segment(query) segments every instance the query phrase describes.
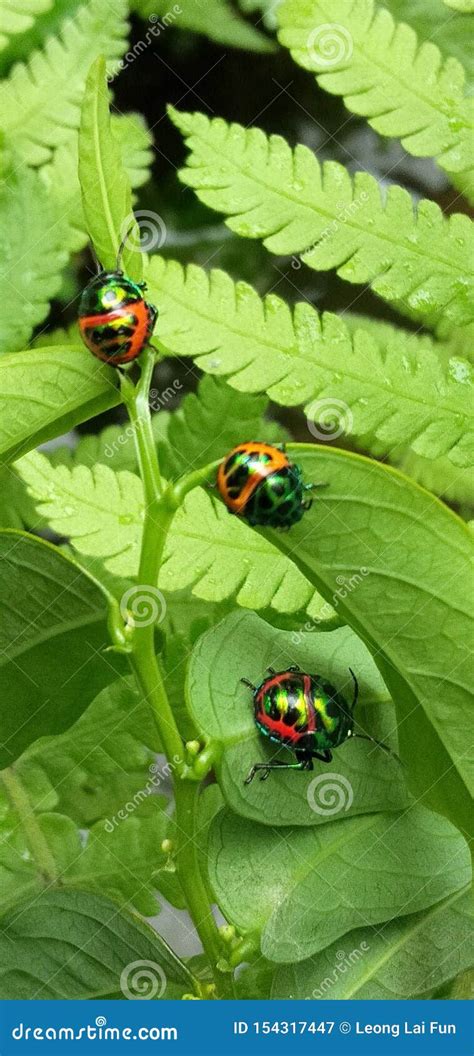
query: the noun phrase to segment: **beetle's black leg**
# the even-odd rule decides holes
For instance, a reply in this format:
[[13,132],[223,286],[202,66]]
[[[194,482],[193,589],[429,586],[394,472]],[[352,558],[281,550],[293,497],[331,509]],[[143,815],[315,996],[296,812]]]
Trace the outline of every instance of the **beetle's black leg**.
[[308,491],[315,490],[321,488],[325,488],[329,486],[329,482],[316,482],[312,483],[306,483],[303,485],[304,489]]
[[306,500],[302,501],[301,505],[304,510],[306,511],[310,510],[313,504],[313,499],[311,498]]
[[353,670],[349,666],[349,670],[353,680],[354,684],[354,693],[351,711],[353,713],[356,706],[358,700],[359,690],[359,686],[357,678]]
[[354,738],[363,739],[384,750],[394,758],[403,766],[402,762],[397,754],[387,745],[366,734],[355,733],[351,736]]
[[314,751],[311,753],[313,758],[315,758],[321,761],[326,763],[330,763],[333,757],[332,753],[329,749],[321,752]]
[[273,675],[277,673],[276,672],[274,668],[270,666],[269,665],[266,669],[267,672]]
[[287,671],[292,672],[300,672],[301,670],[301,668],[297,665],[292,665],[287,668]]
[[305,770],[312,769],[312,765],[308,765],[312,761],[306,757],[295,763],[286,763],[276,760],[266,763],[258,763],[253,765],[243,784],[250,784],[258,770],[262,771],[260,780],[266,780],[272,770],[281,769],[290,770]]
[[253,692],[257,688],[247,679],[245,677],[241,677],[239,681],[243,684],[250,688]]

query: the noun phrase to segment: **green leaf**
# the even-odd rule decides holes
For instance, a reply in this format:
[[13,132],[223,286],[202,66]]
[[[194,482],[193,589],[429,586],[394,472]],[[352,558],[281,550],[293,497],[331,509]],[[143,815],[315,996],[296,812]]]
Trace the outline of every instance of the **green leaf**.
[[53,0],[0,0],[0,49],[4,49],[9,43],[10,37],[24,32],[32,27],[37,16],[49,10],[53,4]]
[[275,254],[300,254],[305,264],[318,270],[337,269],[338,275],[352,283],[371,284],[376,293],[398,310],[433,327],[442,320],[453,325],[467,323],[473,316],[473,303],[470,294],[474,239],[472,223],[465,215],[453,214],[448,220],[434,202],[423,200],[415,205],[408,192],[395,184],[384,191],[370,173],[358,172],[353,178],[339,162],[320,163],[307,147],[299,145],[293,150],[282,136],[268,136],[258,128],[247,128],[199,113],[187,114],[170,109],[170,116],[185,137],[190,151],[186,168],[179,172],[183,183],[194,188],[201,202],[227,215],[226,225],[243,237],[262,238],[266,247]]
[[151,26],[146,35],[147,43],[155,42],[163,29],[167,31],[173,27],[202,34],[219,43],[256,52],[267,52],[275,50],[275,44],[256,28],[243,20],[227,0],[207,0],[204,6],[200,0],[182,0],[172,10],[169,0],[133,0],[132,9],[143,18],[150,19]]
[[474,965],[472,938],[472,906],[469,891],[457,891],[426,911],[395,920],[376,928],[359,928],[311,958],[298,964],[281,966],[275,972],[271,995],[274,999],[389,1000],[402,1000],[431,996],[439,987]]
[[2,232],[2,279],[4,290],[0,312],[0,352],[10,352],[22,348],[27,344],[35,326],[41,322],[49,312],[49,302],[60,288],[62,269],[67,259],[64,247],[66,225],[57,212],[53,198],[48,196],[38,175],[21,165],[3,180],[0,189],[0,213]]
[[277,26],[277,19],[276,15],[277,9],[282,0],[238,0],[239,6],[244,13],[249,13],[253,14],[256,12],[261,13],[263,24],[270,30],[275,30]]
[[[52,161],[40,169],[41,179],[56,202],[58,211],[67,218],[67,247],[72,252],[77,252],[87,244],[89,238],[83,209],[78,174],[78,137],[75,131],[68,141],[55,150]],[[120,156],[118,163],[119,169],[124,168],[132,187],[136,189],[148,180],[152,156],[152,137],[140,114],[127,114],[120,116],[113,115],[111,119],[111,138],[118,141]],[[97,189],[93,194],[97,197]]]
[[0,698],[2,702],[0,722],[0,766],[7,766],[39,736],[61,732],[69,727],[85,709],[102,687],[121,674],[121,664],[113,654],[105,658],[101,651],[107,643],[105,595],[96,583],[77,566],[49,544],[20,532],[2,531],[0,535],[0,600],[3,616],[0,638]]
[[[27,58],[35,48],[41,47],[47,38],[57,34],[62,21],[67,17],[71,18],[82,4],[84,0],[53,0],[45,9],[42,14],[38,14],[29,28],[11,37],[9,43],[0,53],[0,72],[3,78],[14,62]],[[19,6],[20,0],[12,0]],[[32,4],[34,0],[27,0]]]
[[160,338],[172,355],[193,356],[204,371],[226,376],[227,381],[240,391],[267,392],[271,399],[288,406],[304,403],[311,425],[318,425],[317,413],[337,415],[336,437],[345,431],[378,454],[389,454],[396,459],[409,448],[419,455],[433,459],[445,454],[455,466],[464,467],[473,463],[471,448],[472,426],[471,366],[456,355],[448,360],[444,347],[394,328],[380,340],[363,330],[354,334],[343,319],[327,312],[321,317],[309,303],[298,303],[293,311],[273,293],[262,299],[252,287],[242,282],[234,283],[226,273],[214,270],[209,273],[191,264],[185,272],[179,264],[154,258],[148,272],[150,295],[160,306]]
[[450,8],[456,11],[458,11],[464,14],[472,14],[474,11],[474,0],[444,0],[444,3]]
[[216,460],[224,455],[245,437],[252,437],[271,442],[281,441],[287,438],[287,432],[275,422],[266,420],[264,416],[268,403],[265,397],[234,392],[221,378],[205,377],[199,383],[197,394],[191,393],[186,396],[177,410],[166,418],[166,433],[159,442],[160,463],[167,478],[173,479],[200,466]]
[[[185,967],[161,938],[147,925],[108,899],[88,892],[53,891],[44,894],[38,902],[21,907],[14,913],[2,918],[3,931],[0,939],[1,993],[3,999],[67,999],[120,998],[147,994],[151,997],[177,998],[185,991],[193,991],[192,978]],[[30,957],[33,943],[36,957]]]
[[[282,558],[265,539],[257,537],[245,523],[229,516],[223,504],[214,502],[202,489],[195,489],[187,497],[183,506],[177,512],[169,532],[158,586],[164,591],[176,591],[191,586],[197,597],[216,603],[232,597],[242,606],[261,609],[272,608],[278,613],[308,613],[316,622],[330,620],[335,614],[286,558]],[[134,576],[137,572],[144,511],[143,489],[139,477],[126,471],[115,472],[99,462],[91,468],[79,465],[70,469],[64,465],[52,466],[46,456],[34,451],[15,465],[17,473],[28,486],[29,494],[35,499],[38,515],[45,517],[53,530],[68,537],[78,552],[104,559],[105,568],[117,575]]]
[[101,691],[75,723],[64,733],[41,738],[30,745],[16,762],[15,769],[36,812],[55,810],[70,817],[80,827],[85,828],[97,821],[111,819],[129,802],[138,807],[145,797],[143,793],[152,778],[152,790],[158,791],[164,783],[164,774],[149,770],[160,747],[150,706],[137,691],[133,678],[117,680]]
[[267,539],[255,533],[239,518],[230,516],[223,504],[214,500],[202,489],[194,489],[186,498],[183,506],[177,511],[169,534],[159,581],[159,587],[167,592],[191,587],[196,596],[210,602],[220,602],[230,598],[245,608],[261,610],[270,609],[279,614],[297,614],[303,621],[305,612],[322,627],[330,623],[334,617],[334,611],[330,604],[325,604],[318,592],[312,589],[306,577],[300,575],[290,559],[281,557]]
[[137,571],[144,509],[143,487],[139,477],[126,471],[116,473],[107,466],[98,463],[90,469],[82,464],[70,469],[62,464],[53,469],[46,456],[37,452],[31,452],[16,464],[17,473],[27,485],[31,496],[36,500],[38,511],[58,534],[70,538],[81,553],[97,557],[107,557],[106,568],[116,575],[132,575]]
[[226,918],[244,933],[260,933],[262,954],[277,963],[299,961],[323,949],[348,931],[363,924],[372,925],[429,907],[470,881],[470,864],[468,850],[464,840],[448,822],[424,808],[414,806],[401,815],[378,814],[335,821],[322,826],[273,830],[236,816],[226,809],[219,814],[211,829],[209,844],[209,875],[216,899]]
[[188,706],[197,729],[217,743],[220,755],[216,768],[219,784],[227,803],[236,813],[271,826],[316,825],[333,821],[336,813],[344,816],[400,809],[407,804],[403,773],[398,761],[363,741],[349,742],[338,750],[330,767],[315,763],[317,787],[314,774],[274,773],[263,785],[259,780],[245,786],[244,781],[254,763],[277,757],[283,761],[295,761],[288,752],[266,742],[255,728],[251,691],[239,684],[242,676],[259,685],[268,666],[281,670],[296,662],[303,670],[321,673],[351,701],[354,688],[348,667],[354,668],[361,687],[361,700],[355,716],[361,729],[381,740],[393,741],[394,709],[375,664],[365,647],[348,627],[323,634],[279,632],[253,614],[233,613],[199,639],[191,655],[186,691]]
[[125,0],[109,0],[106,7],[101,0],[92,0],[80,7],[73,19],[68,19],[62,24],[60,36],[47,39],[43,50],[33,52],[27,64],[15,64],[3,87],[0,109],[0,124],[5,134],[6,145],[12,142],[21,160],[32,165],[39,165],[50,159],[52,150],[69,139],[71,131],[79,126],[80,108],[86,75],[92,61],[97,55],[105,54],[109,61],[109,69],[113,69],[115,60],[122,54],[125,46],[127,5]]
[[445,57],[453,56],[462,64],[466,72],[468,85],[472,87],[474,83],[474,54],[469,42],[474,28],[474,21],[461,14],[454,16],[453,11],[448,9],[444,0],[385,0],[384,5],[398,21],[408,22],[416,32],[419,40],[434,41]]
[[473,119],[472,100],[465,97],[465,72],[454,57],[443,61],[438,47],[432,41],[419,44],[415,31],[403,22],[397,23],[386,9],[376,7],[374,0],[312,0],[285,0],[278,12],[281,43],[288,47],[297,63],[316,74],[320,86],[333,94],[342,96],[348,109],[367,118],[374,129],[382,135],[400,138],[405,149],[416,156],[434,156],[458,188],[468,194],[474,193],[474,176],[472,168],[472,131]]
[[57,346],[33,349],[0,358],[0,453],[4,462],[11,461],[37,445],[64,433],[74,426],[96,415],[120,402],[116,373],[103,365],[99,365],[85,347]]
[[83,209],[87,227],[95,247],[97,256],[105,270],[113,270],[116,264],[119,247],[123,238],[129,233],[123,252],[122,265],[125,272],[138,282],[142,280],[143,270],[142,256],[139,249],[139,230],[133,215],[131,187],[123,166],[120,147],[111,130],[105,60],[99,56],[92,65],[87,79],[82,110],[79,140],[79,177],[81,186]]
[[268,536],[283,554],[291,552],[292,560],[328,600],[334,595],[340,575],[348,579],[365,567],[369,571],[355,589],[339,601],[338,613],[368,645],[396,705],[401,758],[405,763],[413,792],[469,832],[472,819],[470,800],[474,779],[473,765],[467,751],[471,721],[471,675],[465,642],[471,640],[472,624],[466,602],[471,582],[472,539],[466,526],[443,505],[399,473],[347,452],[294,444],[293,453],[308,479],[324,479],[330,483],[319,499],[319,517],[315,508],[291,531],[291,540],[273,531]]

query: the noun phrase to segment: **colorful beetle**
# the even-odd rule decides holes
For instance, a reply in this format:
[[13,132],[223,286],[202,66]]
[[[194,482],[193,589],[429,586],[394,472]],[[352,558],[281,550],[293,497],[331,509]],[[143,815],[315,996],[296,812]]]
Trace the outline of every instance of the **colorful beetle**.
[[283,444],[280,448],[264,442],[247,442],[238,445],[228,454],[219,467],[217,477],[218,490],[230,513],[243,517],[251,524],[279,528],[288,528],[300,520],[306,510],[310,508],[313,500],[304,494],[321,485],[304,483],[301,468],[288,460]]
[[89,282],[82,293],[79,308],[79,329],[84,342],[90,351],[99,359],[112,365],[121,365],[132,361],[138,357],[151,338],[158,314],[157,308],[144,300],[143,293],[146,288],[146,283],[135,283],[120,270],[120,261],[127,234],[119,249],[115,271],[102,270]]
[[296,665],[282,672],[277,672],[268,667],[269,676],[256,686],[243,677],[240,682],[252,689],[255,721],[258,731],[280,745],[290,748],[294,752],[297,762],[287,763],[277,760],[253,765],[245,781],[246,785],[252,781],[257,771],[262,771],[260,780],[265,780],[273,769],[313,770],[313,757],[327,763],[332,762],[332,751],[352,736],[367,740],[393,754],[386,745],[365,734],[354,734],[354,721],[353,714],[358,700],[358,683],[354,672],[349,668],[354,684],[353,704],[348,704],[343,697],[332,685],[319,675],[303,673]]

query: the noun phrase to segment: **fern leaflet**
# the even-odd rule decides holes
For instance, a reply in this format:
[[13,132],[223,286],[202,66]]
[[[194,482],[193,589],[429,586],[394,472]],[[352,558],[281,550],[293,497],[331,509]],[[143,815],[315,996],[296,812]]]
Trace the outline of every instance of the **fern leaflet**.
[[12,36],[23,33],[32,27],[37,16],[49,10],[52,6],[54,0],[0,0],[0,50],[4,49],[9,43]]
[[39,165],[50,159],[52,149],[67,141],[71,130],[78,128],[85,77],[93,59],[103,52],[111,63],[121,55],[125,47],[127,27],[126,19],[127,5],[126,0],[92,0],[79,9],[75,17],[62,23],[60,36],[47,39],[43,50],[34,52],[26,64],[16,64],[4,84],[0,104],[0,121],[7,143],[12,142],[20,158],[29,164]]
[[278,10],[281,43],[289,48],[295,61],[304,68],[315,72],[320,86],[333,94],[343,96],[348,109],[367,118],[374,129],[382,135],[399,138],[408,152],[418,156],[433,156],[448,173],[453,183],[466,194],[474,196],[474,173],[472,165],[472,140],[474,128],[474,100],[465,97],[465,71],[456,59],[450,58],[443,62],[439,48],[432,42],[419,43],[415,31],[404,22],[397,23],[386,9],[378,7],[373,0],[286,0]]
[[167,349],[176,356],[193,356],[206,372],[224,375],[232,386],[245,392],[266,392],[270,398],[284,405],[306,404],[311,418],[319,412],[315,401],[338,399],[347,407],[346,432],[359,439],[364,447],[395,458],[408,448],[430,459],[446,454],[454,465],[463,468],[473,463],[473,436],[471,382],[472,367],[457,356],[447,360],[444,348],[436,346],[429,337],[420,337],[386,326],[391,335],[379,343],[371,333],[360,329],[354,335],[343,319],[327,312],[322,316],[308,303],[298,303],[293,311],[275,294],[262,299],[252,287],[243,282],[234,283],[223,271],[214,270],[209,273],[191,264],[185,272],[180,264],[154,257],[147,274],[151,298],[161,306],[160,338]]
[[[133,0],[132,9],[143,18],[153,20],[150,32],[155,40],[160,31],[160,20],[165,29],[174,25],[178,29],[189,30],[206,36],[210,39],[231,46],[259,52],[273,51],[275,47],[274,43],[256,28],[239,17],[229,0],[207,0],[204,5],[201,0],[182,0],[173,7],[169,0]],[[153,22],[155,27],[153,34]]]
[[378,183],[369,173],[359,172],[352,178],[342,164],[327,161],[322,167],[309,149],[299,144],[294,151],[282,137],[262,132],[201,115],[170,112],[173,120],[187,138],[191,153],[180,178],[196,190],[200,199],[210,207],[230,215],[226,225],[244,237],[263,238],[267,249],[278,254],[300,253],[304,262],[319,271],[337,267],[339,276],[353,283],[370,283],[376,293],[401,311],[432,326],[440,322],[463,325],[474,318],[474,302],[470,293],[474,269],[474,235],[472,221],[458,213],[446,219],[436,204],[422,200],[415,208],[409,193],[397,186],[389,187],[385,201]]

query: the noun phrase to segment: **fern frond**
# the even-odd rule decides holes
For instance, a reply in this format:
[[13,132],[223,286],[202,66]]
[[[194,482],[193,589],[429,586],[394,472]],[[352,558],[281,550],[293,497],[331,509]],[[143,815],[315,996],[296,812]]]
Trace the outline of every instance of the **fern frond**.
[[[83,211],[78,173],[78,135],[74,130],[67,141],[55,150],[52,160],[39,170],[40,176],[50,195],[56,201],[58,211],[67,221],[68,228],[65,247],[70,252],[78,252],[87,244],[89,237]],[[112,132],[119,144],[123,166],[133,189],[140,187],[148,180],[152,159],[152,136],[140,114],[129,113],[121,116],[113,115],[111,119]]]
[[466,73],[468,92],[471,92],[474,80],[474,50],[471,45],[474,29],[474,18],[458,13],[456,14],[445,5],[444,0],[384,0],[384,5],[391,13],[395,20],[408,23],[416,32],[420,42],[425,41],[435,42],[445,58],[454,57],[460,62]]
[[0,50],[4,49],[10,42],[11,37],[25,32],[32,27],[37,16],[49,10],[53,4],[53,0],[0,0]]
[[156,39],[156,32],[162,18],[165,29],[175,26],[179,30],[189,30],[206,36],[210,39],[223,44],[252,51],[266,52],[275,50],[275,44],[256,28],[239,17],[229,0],[208,0],[204,3],[200,0],[180,0],[178,13],[172,19],[172,6],[169,0],[133,0],[131,9],[143,18],[152,20],[155,36],[151,39]]
[[130,575],[137,571],[143,512],[143,489],[139,477],[126,471],[115,473],[107,466],[98,464],[90,468],[80,465],[70,469],[62,464],[53,468],[46,456],[38,452],[31,452],[15,464],[18,475],[27,485],[30,496],[35,500],[37,511],[57,533],[71,539],[76,549],[87,555],[107,558],[107,569],[117,575]]
[[12,142],[19,157],[28,164],[39,165],[49,160],[52,150],[68,140],[71,130],[78,127],[85,79],[92,60],[100,54],[104,54],[112,67],[125,48],[127,28],[127,0],[92,0],[79,9],[75,17],[62,23],[60,36],[48,39],[43,50],[34,52],[26,64],[16,64],[5,82],[0,99],[0,121],[7,143]]
[[407,151],[417,156],[433,156],[448,173],[453,184],[467,194],[474,196],[474,173],[472,159],[472,139],[474,131],[474,100],[465,97],[465,73],[459,62],[452,57],[443,62],[439,48],[432,42],[419,43],[415,31],[404,22],[397,23],[388,11],[371,0],[285,0],[278,12],[280,42],[289,48],[295,61],[306,69],[314,72],[321,87],[333,94],[342,96],[348,109],[367,118],[374,129],[382,135],[399,138]]
[[307,404],[311,416],[317,413],[316,401],[336,399],[346,405],[345,432],[359,439],[361,444],[396,458],[399,451],[410,449],[432,459],[445,453],[454,465],[464,467],[472,462],[468,447],[473,438],[470,364],[455,357],[449,364],[430,339],[421,339],[394,328],[391,339],[379,344],[372,335],[361,330],[353,336],[343,319],[327,312],[322,316],[308,303],[298,303],[293,311],[275,294],[262,299],[246,282],[235,283],[224,272],[215,270],[208,273],[192,264],[185,272],[178,263],[153,257],[147,275],[151,299],[160,305],[160,338],[166,348],[174,355],[195,357],[198,365],[207,372],[222,375],[239,391],[264,392],[283,405]]
[[229,215],[226,224],[243,237],[263,238],[265,247],[277,254],[299,254],[307,265],[318,270],[337,268],[339,276],[353,283],[370,283],[376,293],[398,310],[433,327],[442,319],[459,326],[474,318],[474,302],[469,292],[474,272],[474,234],[472,222],[460,213],[446,219],[437,205],[425,200],[415,206],[408,192],[397,186],[390,186],[385,197],[373,176],[362,171],[352,177],[340,163],[326,162],[322,167],[309,149],[299,144],[294,151],[281,136],[268,135],[256,128],[249,129],[198,113],[186,114],[171,110],[171,117],[186,138],[191,152],[180,178],[193,189],[207,206]]
[[253,14],[257,12],[261,13],[263,24],[270,30],[275,30],[277,26],[277,20],[276,11],[282,0],[238,0],[239,6],[244,13],[249,14]]
[[0,353],[11,352],[26,347],[34,329],[49,313],[49,302],[61,287],[61,273],[67,259],[64,247],[67,226],[57,212],[53,198],[49,197],[38,174],[23,166],[18,166],[0,186],[0,212],[1,246],[0,278],[3,293],[0,308]]

